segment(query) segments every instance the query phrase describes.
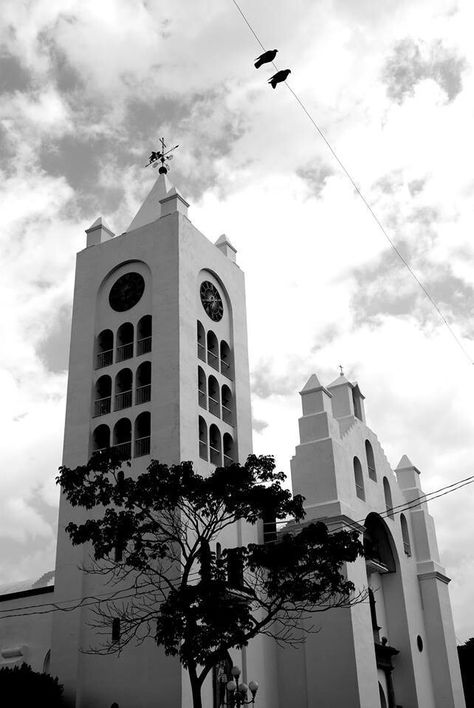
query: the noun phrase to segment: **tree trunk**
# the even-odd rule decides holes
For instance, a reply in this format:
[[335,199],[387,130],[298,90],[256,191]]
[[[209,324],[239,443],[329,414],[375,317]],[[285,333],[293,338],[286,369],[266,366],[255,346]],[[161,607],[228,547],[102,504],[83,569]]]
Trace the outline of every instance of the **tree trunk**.
[[193,704],[193,708],[202,708],[202,704],[201,691],[202,682],[198,679],[195,667],[189,665],[188,670],[190,679],[192,691]]

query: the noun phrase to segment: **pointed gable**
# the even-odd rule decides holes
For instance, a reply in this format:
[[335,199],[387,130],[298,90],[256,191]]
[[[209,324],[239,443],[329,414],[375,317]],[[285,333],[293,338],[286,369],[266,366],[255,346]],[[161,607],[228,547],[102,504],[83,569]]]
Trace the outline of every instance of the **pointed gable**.
[[148,195],[139,209],[127,230],[129,232],[155,221],[161,216],[161,206],[160,201],[164,199],[171,194],[174,188],[166,174],[160,174]]

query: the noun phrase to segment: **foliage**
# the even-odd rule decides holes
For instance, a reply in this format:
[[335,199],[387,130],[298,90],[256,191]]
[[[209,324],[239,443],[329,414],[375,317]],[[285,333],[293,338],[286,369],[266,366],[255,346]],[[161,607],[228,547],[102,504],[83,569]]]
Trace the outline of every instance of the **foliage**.
[[466,708],[474,708],[474,638],[470,638],[464,644],[457,647],[459,659],[464,692],[466,704]]
[[[265,633],[285,642],[301,641],[301,629],[311,629],[302,619],[315,612],[348,605],[356,601],[353,584],[344,577],[344,564],[355,560],[363,551],[356,532],[342,531],[330,534],[323,523],[303,525],[303,498],[282,487],[284,473],[276,472],[273,457],[250,455],[244,465],[234,464],[224,468],[218,467],[205,478],[196,473],[189,461],[171,467],[153,460],[145,472],[135,477],[125,475],[122,461],[108,452],[94,455],[88,464],[74,469],[60,468],[57,480],[70,503],[95,512],[83,523],[70,522],[66,528],[74,544],[91,543],[94,559],[89,571],[108,575],[112,582],[129,582],[131,590],[128,599],[101,605],[96,611],[95,626],[103,629],[110,626],[113,618],[120,617],[121,642],[107,641],[95,650],[104,653],[117,652],[129,641],[141,641],[150,636],[170,655],[177,655],[190,674],[196,706],[199,702],[197,692],[209,671],[233,647],[242,647],[258,634]],[[239,524],[254,524],[268,518],[290,521],[275,542],[263,544],[249,544],[226,548],[218,555],[210,546],[217,541],[223,544],[226,529]]]
[[12,668],[4,667],[0,669],[0,689],[1,705],[7,708],[13,707],[18,708],[59,708],[64,705],[62,699],[63,687],[58,683],[58,679],[44,673],[34,672],[28,664],[24,663],[20,666],[16,666]]

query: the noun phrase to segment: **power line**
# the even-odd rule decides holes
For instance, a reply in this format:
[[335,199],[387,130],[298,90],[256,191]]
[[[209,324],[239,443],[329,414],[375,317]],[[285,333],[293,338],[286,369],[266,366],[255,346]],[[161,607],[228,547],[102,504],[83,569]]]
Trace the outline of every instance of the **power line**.
[[[322,139],[371,215],[373,219],[390,245],[437,312],[452,337],[472,366],[474,362],[471,357],[432,295],[414,271],[407,260],[397,247],[387,232],[371,205],[334,149],[326,136],[302,101],[286,80],[285,85],[298,103]],[[236,0],[232,0],[234,5],[257,41],[261,48],[265,51],[266,49],[262,42]],[[273,66],[278,70],[277,65],[272,61]]]

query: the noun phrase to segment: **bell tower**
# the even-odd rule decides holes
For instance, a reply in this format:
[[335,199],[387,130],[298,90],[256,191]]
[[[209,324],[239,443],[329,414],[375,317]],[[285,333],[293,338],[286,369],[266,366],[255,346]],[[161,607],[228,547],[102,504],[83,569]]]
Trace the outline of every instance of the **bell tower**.
[[[188,219],[188,203],[169,181],[162,167],[158,179],[125,233],[116,236],[100,217],[86,230],[88,246],[77,255],[63,461],[70,468],[84,463],[94,451],[110,447],[118,448],[131,462],[131,475],[144,471],[152,458],[170,464],[192,459],[198,472],[205,475],[215,466],[244,461],[251,450],[251,422],[244,277],[236,262],[236,250],[224,235],[213,245]],[[83,603],[79,609],[54,614],[51,670],[62,682],[70,705],[102,708],[112,703],[137,708],[157,703],[175,708],[186,703],[187,681],[176,658],[168,657],[150,640],[138,647],[126,646],[119,657],[82,653],[94,644],[94,630],[90,627],[91,607],[109,592],[100,579],[80,569],[88,564],[89,552],[86,547],[73,547],[64,529],[68,522],[80,519],[81,512],[62,499],[60,505],[55,590],[58,604],[66,607]],[[234,528],[225,542],[231,545],[251,540],[252,529]]]

